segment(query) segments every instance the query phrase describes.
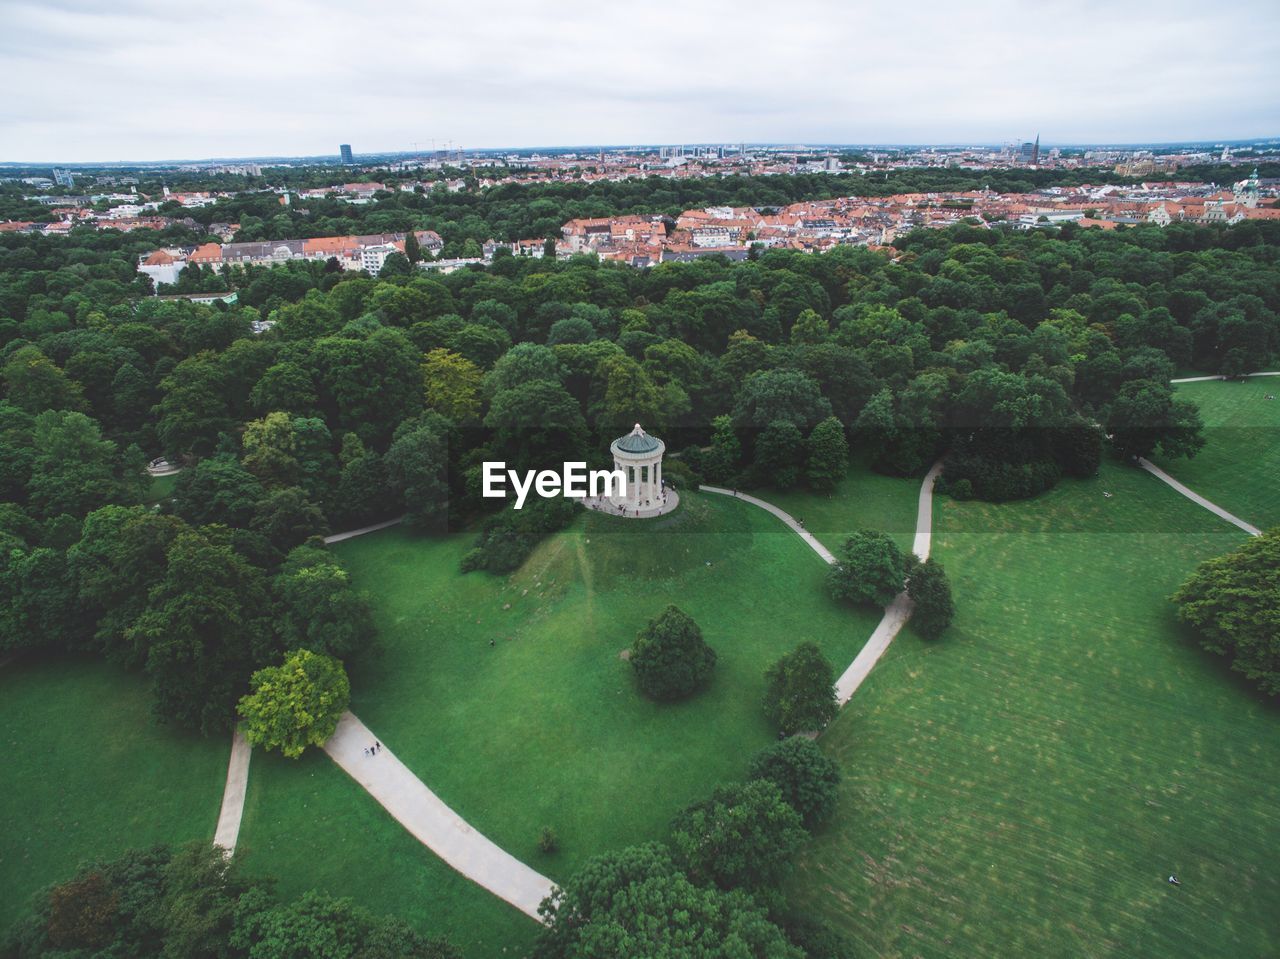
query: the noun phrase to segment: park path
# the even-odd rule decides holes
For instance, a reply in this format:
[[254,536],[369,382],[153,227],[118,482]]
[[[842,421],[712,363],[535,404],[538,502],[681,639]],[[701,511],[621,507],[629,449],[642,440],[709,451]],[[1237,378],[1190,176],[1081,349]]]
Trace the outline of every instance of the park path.
[[246,792],[251,749],[243,731],[238,727],[234,730],[232,746],[222,804],[214,836],[214,844],[223,848],[228,856],[234,854],[243,812]]
[[[1235,525],[1252,536],[1258,536],[1261,532],[1259,528],[1245,521],[1192,490],[1146,459],[1139,456],[1138,462],[1141,467],[1187,498],[1225,520]],[[1218,381],[1225,381],[1226,377],[1220,375],[1179,378],[1171,380],[1172,384]],[[1245,374],[1249,377],[1257,377],[1280,376],[1280,370]]]
[[1261,530],[1231,513],[1195,492],[1146,459],[1139,456],[1138,462],[1141,467],[1192,501],[1243,530],[1251,536],[1261,535]]
[[326,545],[340,542],[370,533],[386,529],[399,524],[405,520],[405,515],[397,518],[373,524],[360,528],[331,535],[324,538]]
[[[537,907],[555,889],[555,883],[506,852],[467,823],[385,747],[371,756],[365,750],[378,739],[358,718],[345,711],[332,738],[323,746],[328,755],[417,839],[451,867],[532,918],[539,919]],[[880,625],[836,685],[841,704],[846,702],[910,616],[911,604],[904,591],[886,609]],[[757,497],[705,485],[702,490],[740,498],[775,515],[804,540],[825,563],[835,563],[834,555],[785,511]],[[931,545],[933,484],[941,469],[941,461],[931,469],[922,484],[913,550],[926,559]],[[397,524],[399,519],[327,538],[332,543]]]
[[552,891],[554,882],[510,855],[469,825],[422,782],[385,746],[374,755],[367,755],[364,750],[375,742],[376,736],[350,711],[343,713],[336,730],[324,748],[331,758],[374,798],[419,841],[457,871],[536,920],[538,906]]
[[[871,636],[853,661],[836,682],[837,700],[842,705],[847,703],[909,618],[912,610],[911,601],[904,590],[885,609],[884,615]],[[912,551],[923,560],[928,559],[932,535],[932,502],[934,485],[943,465],[940,460],[930,470],[923,480],[919,495],[916,529]],[[756,497],[713,486],[701,486],[703,491],[733,496],[764,509],[780,519],[795,532],[828,564],[836,563],[836,557],[789,514],[776,506]]]
[[781,520],[796,533],[828,564],[834,564],[836,560],[833,554],[824,546],[796,520],[789,514],[780,508],[754,496],[728,489],[712,486],[703,485],[698,488],[702,491],[731,496],[752,504],[769,512]]
[[[1210,375],[1206,376],[1202,376],[1179,378],[1172,379],[1169,383],[1176,384],[1215,381],[1225,381],[1227,377],[1220,375]],[[1247,377],[1257,377],[1280,376],[1280,371],[1266,371],[1247,374],[1243,374]]]

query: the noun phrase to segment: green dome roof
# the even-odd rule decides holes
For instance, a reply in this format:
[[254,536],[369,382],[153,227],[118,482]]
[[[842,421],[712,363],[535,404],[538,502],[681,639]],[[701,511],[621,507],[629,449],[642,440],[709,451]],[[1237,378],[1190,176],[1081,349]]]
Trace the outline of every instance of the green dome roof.
[[636,454],[650,453],[658,449],[661,444],[659,440],[644,432],[640,425],[636,424],[632,432],[615,440],[613,445],[620,451]]

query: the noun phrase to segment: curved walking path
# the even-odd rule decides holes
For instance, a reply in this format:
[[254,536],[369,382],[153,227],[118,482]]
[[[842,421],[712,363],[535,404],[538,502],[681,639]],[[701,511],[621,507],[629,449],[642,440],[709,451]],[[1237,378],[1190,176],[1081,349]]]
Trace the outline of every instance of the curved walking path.
[[1138,464],[1144,469],[1190,500],[1238,527],[1253,537],[1262,534],[1259,528],[1243,520],[1195,492],[1146,459],[1139,456]]
[[788,513],[776,506],[754,496],[728,489],[705,485],[701,485],[699,489],[704,492],[710,492],[730,496],[748,502],[769,512],[781,520],[796,533],[828,564],[835,564],[836,557]]
[[[385,747],[372,756],[364,751],[378,739],[356,716],[345,711],[334,734],[323,747],[329,756],[416,838],[451,867],[539,922],[538,906],[555,888],[554,882],[506,852],[467,823]],[[904,591],[888,606],[878,627],[836,686],[840,704],[846,703],[911,614],[911,602]],[[919,508],[913,549],[922,559],[927,558],[931,543],[933,485],[942,467],[939,461],[926,475],[919,496]],[[834,555],[785,511],[759,498],[716,487],[702,486],[701,490],[738,497],[775,515],[803,539],[825,563],[835,563]],[[394,520],[327,538],[331,543],[391,526],[401,521]]]
[[214,844],[223,848],[228,856],[234,854],[244,807],[251,750],[250,746],[242,730],[237,727],[234,732],[227,777],[222,804],[214,836]]
[[[1141,467],[1187,498],[1225,520],[1233,524],[1253,537],[1262,534],[1259,528],[1238,517],[1204,497],[1198,494],[1146,459],[1139,456],[1137,461]],[[1172,384],[1218,381],[1226,381],[1227,377],[1219,375],[1171,379]],[[1245,374],[1246,377],[1261,377],[1280,376],[1280,371],[1266,371]]]
[[373,532],[389,528],[403,522],[407,516],[400,517],[352,530],[331,535],[324,538],[324,544],[330,544],[337,543]]
[[[1228,377],[1221,375],[1209,375],[1203,376],[1176,378],[1168,381],[1173,384],[1216,381],[1226,381]],[[1244,374],[1245,378],[1252,377],[1257,377],[1280,376],[1280,371],[1266,371]]]
[[[847,703],[911,615],[912,602],[904,590],[888,605],[878,626],[853,661],[836,682],[837,699],[841,706]],[[932,530],[932,504],[934,484],[943,466],[940,460],[930,470],[923,480],[919,495],[916,529],[912,550],[922,561],[928,558],[931,546]],[[701,486],[702,491],[734,496],[766,510],[780,519],[795,532],[828,564],[836,563],[836,557],[789,514],[778,507],[754,496],[711,486]]]
[[518,860],[471,827],[423,783],[385,745],[373,756],[364,752],[377,738],[356,716],[345,711],[334,734],[323,747],[333,760],[372,796],[416,838],[457,871],[533,918],[538,919],[538,904],[552,892],[554,882]]

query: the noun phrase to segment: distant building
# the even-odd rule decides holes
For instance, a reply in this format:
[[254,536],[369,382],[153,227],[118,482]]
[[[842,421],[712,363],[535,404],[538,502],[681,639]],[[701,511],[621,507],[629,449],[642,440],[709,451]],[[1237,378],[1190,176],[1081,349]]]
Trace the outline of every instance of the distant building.
[[1018,159],[1021,163],[1033,166],[1038,165],[1039,159],[1039,136],[1038,133],[1034,142],[1030,141],[1022,143],[1018,153]]
[[341,144],[340,147],[341,163],[344,165],[352,165],[354,162],[352,150],[350,144]]
[[397,246],[390,244],[381,244],[372,246],[366,246],[361,249],[361,265],[364,270],[375,276],[379,273],[386,260],[391,254],[400,252]]
[[1236,203],[1251,209],[1258,206],[1260,189],[1258,169],[1255,167],[1248,178],[1233,185],[1233,198]]
[[176,256],[167,250],[160,249],[140,259],[138,270],[152,278],[154,285],[176,283],[179,273],[186,267],[186,261]]
[[53,175],[55,184],[70,188],[74,188],[74,176],[71,171],[64,168],[53,168]]

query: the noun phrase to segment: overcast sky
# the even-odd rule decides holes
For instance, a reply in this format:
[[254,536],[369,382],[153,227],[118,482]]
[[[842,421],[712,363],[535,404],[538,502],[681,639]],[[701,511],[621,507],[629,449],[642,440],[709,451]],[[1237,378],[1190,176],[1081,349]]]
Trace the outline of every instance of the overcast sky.
[[366,4],[345,0],[221,0],[215,4],[146,0],[0,0],[0,161],[154,160],[235,156],[334,154],[342,141],[365,152],[422,149],[448,141],[462,147],[701,142],[990,143],[1033,138],[1056,143],[1241,139],[1280,134],[1280,1],[1126,0],[915,0],[869,3],[863,0],[634,2],[559,0]]

